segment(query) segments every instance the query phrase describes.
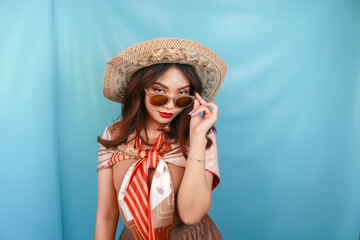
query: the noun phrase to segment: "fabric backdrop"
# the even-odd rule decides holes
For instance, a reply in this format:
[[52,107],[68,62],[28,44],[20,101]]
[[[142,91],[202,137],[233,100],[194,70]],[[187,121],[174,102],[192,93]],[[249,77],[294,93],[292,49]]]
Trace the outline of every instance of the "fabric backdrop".
[[[102,97],[102,78],[106,62],[130,45],[153,38],[165,36],[187,38],[200,42],[217,52],[228,64],[228,74],[214,102],[219,108],[217,127],[218,151],[221,179],[220,184],[213,192],[210,214],[225,239],[301,240],[306,239],[359,239],[360,225],[360,2],[347,0],[288,1],[282,0],[184,1],[108,1],[62,0],[10,1],[0,0],[0,148],[1,154],[0,177],[0,239],[93,239],[96,209],[97,178],[96,169],[98,144],[95,138],[120,115],[121,106]],[[119,222],[117,238],[123,226]]]

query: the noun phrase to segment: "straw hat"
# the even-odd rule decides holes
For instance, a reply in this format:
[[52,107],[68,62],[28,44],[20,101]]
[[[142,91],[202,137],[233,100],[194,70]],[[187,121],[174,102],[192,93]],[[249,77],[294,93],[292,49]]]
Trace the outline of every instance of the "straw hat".
[[224,80],[227,68],[225,63],[217,54],[207,47],[195,41],[178,38],[157,38],[142,42],[136,44],[127,48],[111,59],[106,65],[103,80],[103,95],[110,100],[121,103],[125,102],[123,101],[126,86],[130,79],[131,75],[141,68],[160,63],[178,63],[187,64],[193,66],[202,81],[203,90],[202,97],[206,102],[212,102],[220,88],[221,85]]

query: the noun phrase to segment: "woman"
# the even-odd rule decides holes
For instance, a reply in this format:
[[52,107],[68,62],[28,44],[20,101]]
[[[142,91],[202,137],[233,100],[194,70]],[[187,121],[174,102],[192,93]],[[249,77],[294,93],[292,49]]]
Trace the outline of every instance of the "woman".
[[216,226],[207,213],[211,202],[211,192],[219,182],[219,174],[214,123],[217,121],[217,105],[211,102],[217,94],[226,73],[226,66],[223,60],[210,49],[199,43],[185,39],[173,38],[158,38],[136,44],[126,49],[108,62],[104,73],[103,88],[103,95],[112,101],[123,103],[122,118],[106,128],[102,136],[98,138],[99,146],[98,171],[98,203],[95,228],[95,239],[114,239],[118,220],[119,211],[124,224],[124,228],[119,239],[222,239]]

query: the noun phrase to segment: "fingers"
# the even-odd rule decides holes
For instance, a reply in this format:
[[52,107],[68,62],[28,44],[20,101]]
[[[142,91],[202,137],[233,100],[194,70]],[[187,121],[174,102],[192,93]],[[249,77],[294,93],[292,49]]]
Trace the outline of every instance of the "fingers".
[[200,106],[199,100],[195,99],[194,102],[194,103],[192,111],[199,107],[199,104]]
[[212,109],[212,113],[214,113],[217,117],[218,111],[218,106],[216,104],[212,103],[208,103],[208,104]]
[[199,114],[201,112],[205,112],[205,114],[210,114],[211,112],[211,110],[207,107],[203,105],[200,105],[202,106],[198,106],[200,107],[190,112],[189,111],[189,115],[194,116],[197,114]]
[[200,104],[204,104],[204,105],[208,103],[200,97],[202,96],[200,96],[196,91],[195,94],[200,103]]
[[[208,103],[203,99],[201,97],[197,92],[195,92],[196,98],[195,102],[194,100],[194,105],[193,110],[188,114],[193,116],[203,111],[205,111],[205,114],[209,113],[213,113],[216,115],[217,115],[218,109],[217,105],[213,103]],[[209,107],[213,108],[212,109],[212,111],[211,111]]]
[[192,111],[188,114],[190,114],[194,111],[198,109],[201,105],[199,98],[196,94],[197,94],[195,91],[196,100],[195,98],[193,107]]

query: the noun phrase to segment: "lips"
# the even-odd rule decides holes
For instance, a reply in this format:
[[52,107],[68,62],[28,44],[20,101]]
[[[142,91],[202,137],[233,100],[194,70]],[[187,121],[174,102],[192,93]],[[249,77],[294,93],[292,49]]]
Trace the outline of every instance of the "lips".
[[171,113],[159,112],[161,116],[165,118],[169,118],[173,116],[173,114]]

